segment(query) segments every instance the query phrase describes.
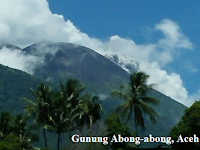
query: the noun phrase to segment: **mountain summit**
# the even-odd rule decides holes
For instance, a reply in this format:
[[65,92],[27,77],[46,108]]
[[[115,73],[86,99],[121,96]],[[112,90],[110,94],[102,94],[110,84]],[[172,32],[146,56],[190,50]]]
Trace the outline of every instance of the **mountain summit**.
[[23,51],[29,54],[37,56],[39,55],[43,55],[43,64],[37,66],[34,71],[34,75],[42,78],[46,80],[55,81],[61,80],[69,78],[74,78],[79,80],[88,86],[93,88],[93,91],[95,88],[103,90],[105,87],[110,88],[117,88],[121,84],[127,81],[129,76],[127,72],[126,72],[121,68],[110,60],[90,49],[85,47],[67,43],[63,43],[42,43],[34,44],[23,49]]

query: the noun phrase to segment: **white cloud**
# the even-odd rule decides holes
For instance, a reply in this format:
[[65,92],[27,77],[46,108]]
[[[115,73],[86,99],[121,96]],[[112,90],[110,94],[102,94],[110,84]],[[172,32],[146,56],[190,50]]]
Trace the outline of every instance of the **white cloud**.
[[39,57],[28,55],[24,54],[21,50],[16,49],[12,49],[12,50],[5,47],[3,47],[0,51],[0,63],[10,67],[13,68],[17,69],[22,70],[31,74],[33,73],[33,68],[34,70],[35,65],[42,62],[43,61],[39,59]]
[[165,37],[164,39],[159,40],[159,46],[160,46],[165,50],[174,50],[176,48],[181,48],[192,49],[192,45],[189,41],[187,37],[183,34],[180,28],[176,23],[171,20],[167,19],[165,19],[161,21],[162,22],[158,24],[157,23],[155,28],[158,30],[162,31],[164,33]]
[[140,69],[147,72],[149,74],[150,74],[149,84],[154,83],[156,83],[155,89],[159,91],[161,91],[166,95],[171,97],[171,98],[176,100],[182,103],[186,104],[188,100],[188,93],[186,89],[184,88],[180,75],[176,73],[172,73],[170,74],[168,73],[164,70],[160,69],[159,65],[155,62],[151,63],[150,62],[147,66],[147,62],[142,62],[140,65]]
[[[118,61],[123,68],[128,71],[135,68],[146,72],[151,75],[150,81],[157,84],[157,89],[161,92],[183,103],[188,99],[188,94],[186,89],[184,87],[180,75],[173,73],[170,74],[161,68],[174,60],[174,54],[183,49],[192,49],[192,45],[188,38],[183,34],[179,26],[171,20],[165,19],[155,25],[155,30],[159,31],[163,34],[163,38],[159,39],[156,43],[146,44],[137,44],[131,39],[119,37],[118,35],[111,36],[109,40],[105,41],[101,41],[100,39],[90,37],[76,28],[70,20],[65,21],[62,15],[52,14],[49,8],[47,0],[36,0],[32,1],[28,0],[8,0],[10,1],[0,0],[1,5],[0,6],[0,41],[3,43],[8,43],[22,47],[45,40],[67,42],[78,44],[91,48],[104,55],[112,57],[117,54],[119,58]],[[20,69],[31,73],[33,68],[28,69],[27,65],[35,63],[37,59],[36,56],[25,56],[22,52],[15,50],[14,52],[4,48],[0,53],[0,63],[7,65],[11,67]],[[135,65],[132,69],[130,66],[131,64]],[[13,12],[10,12],[11,8]],[[46,51],[40,52],[45,53]]]

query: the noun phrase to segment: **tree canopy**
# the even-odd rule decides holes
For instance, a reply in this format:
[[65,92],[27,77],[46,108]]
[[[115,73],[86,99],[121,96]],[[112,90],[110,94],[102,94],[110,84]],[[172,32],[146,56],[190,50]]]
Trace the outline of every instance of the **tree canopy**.
[[183,139],[186,137],[193,137],[195,133],[197,137],[200,137],[200,101],[196,101],[190,108],[186,109],[184,116],[181,119],[177,125],[173,127],[173,128],[170,132],[170,136],[174,139],[175,143],[172,146],[173,149],[176,150],[187,150],[191,149],[192,150],[198,150],[200,149],[200,145],[199,142],[181,142],[181,140],[178,142],[176,142],[178,139],[180,135],[181,135]]

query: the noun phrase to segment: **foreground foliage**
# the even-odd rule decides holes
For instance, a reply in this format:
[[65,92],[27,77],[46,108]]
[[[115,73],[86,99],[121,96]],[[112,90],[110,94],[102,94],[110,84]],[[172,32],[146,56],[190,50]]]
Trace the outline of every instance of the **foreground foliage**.
[[31,146],[31,142],[37,141],[38,139],[37,135],[35,134],[34,133],[34,127],[30,125],[27,125],[26,121],[27,120],[20,115],[14,116],[13,116],[8,112],[1,112],[0,121],[0,150],[13,150],[32,149]]
[[[65,83],[60,82],[60,88],[56,91],[50,86],[41,82],[36,89],[31,89],[31,91],[33,98],[23,98],[27,103],[26,110],[26,117],[36,126],[38,131],[42,128],[44,141],[44,149],[48,147],[48,139],[46,135],[46,131],[57,134],[57,150],[60,150],[61,133],[69,133],[69,137],[71,136],[71,132],[75,130],[81,130],[81,134],[90,136],[92,132],[92,127],[97,121],[101,119],[103,110],[100,103],[98,96],[94,96],[87,94],[81,84],[76,80],[70,79]],[[124,102],[118,109],[125,120],[125,124],[122,121],[120,116],[112,115],[104,120],[108,128],[107,133],[103,134],[110,137],[114,134],[120,134],[123,136],[131,136],[128,126],[126,124],[131,118],[134,118],[136,135],[137,137],[137,126],[139,125],[144,129],[145,127],[143,115],[145,114],[149,116],[150,119],[154,124],[158,115],[148,104],[158,104],[158,100],[147,96],[148,91],[152,88],[152,85],[147,85],[147,80],[149,76],[142,72],[130,74],[130,82],[128,86],[122,86],[121,91],[115,91],[111,94],[124,100]],[[16,149],[18,147],[26,149],[30,149],[33,142],[37,140],[37,136],[33,135],[33,128],[28,126],[25,119],[20,114],[13,119],[11,115],[6,113],[1,116],[0,120],[1,138],[2,146],[9,141],[10,136],[14,136],[10,142],[12,147],[16,143],[20,145],[15,145]],[[110,145],[110,149],[119,149],[117,148],[125,149],[130,146],[124,142],[119,144],[114,144]],[[86,142],[85,146],[89,149],[95,149],[97,145],[101,149],[108,149],[105,146],[99,145],[101,143],[90,143],[89,146]]]
[[84,94],[83,92],[84,90],[79,82],[75,80],[70,79],[64,84],[60,82],[60,91],[53,91],[51,87],[42,83],[38,85],[37,91],[31,89],[34,99],[34,101],[24,98],[27,102],[26,113],[34,119],[33,123],[37,124],[39,129],[41,126],[43,130],[44,140],[45,144],[44,145],[45,147],[49,146],[47,145],[46,130],[54,132],[58,135],[57,140],[57,150],[61,149],[60,148],[60,144],[61,134],[66,132],[70,132],[72,130],[89,124],[91,128],[91,126],[95,121],[100,119],[101,117],[100,111],[102,111],[101,106],[98,101],[99,100],[97,96],[93,96],[93,97],[89,94]]
[[196,101],[191,107],[186,110],[184,115],[176,126],[174,126],[170,133],[170,136],[174,139],[175,143],[172,146],[173,149],[176,150],[190,150],[188,149],[194,150],[198,150],[200,149],[200,145],[199,142],[181,142],[177,143],[176,141],[178,140],[179,135],[182,135],[183,140],[186,137],[193,137],[195,133],[197,137],[200,137],[200,101]]
[[27,114],[28,117],[32,116],[34,120],[34,123],[39,126],[38,127],[42,126],[43,130],[44,141],[45,143],[45,147],[49,146],[47,145],[46,132],[45,128],[46,122],[49,116],[48,112],[49,110],[49,105],[51,97],[52,90],[51,87],[46,85],[42,83],[41,82],[38,86],[36,91],[35,92],[32,88],[30,89],[32,94],[33,94],[34,100],[35,101],[32,101],[26,98],[24,98],[28,104],[28,105],[25,110]]
[[[107,135],[109,138],[110,139],[115,135],[119,134],[123,137],[127,137],[134,136],[134,134],[129,132],[129,127],[123,123],[120,117],[116,114],[112,114],[108,116],[105,120],[106,121],[104,121],[107,126]],[[131,145],[127,144],[129,143],[121,142],[123,143],[118,142],[120,143],[110,143],[110,148],[115,150],[120,149],[130,149],[130,147],[135,147]]]

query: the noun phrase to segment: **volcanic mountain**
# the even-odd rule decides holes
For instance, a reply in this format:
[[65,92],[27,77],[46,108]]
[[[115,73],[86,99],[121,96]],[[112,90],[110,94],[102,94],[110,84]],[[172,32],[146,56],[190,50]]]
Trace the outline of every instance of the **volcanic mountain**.
[[[34,68],[33,72],[33,76],[28,75],[27,73],[16,70],[10,68],[7,74],[1,74],[1,80],[9,75],[11,75],[13,79],[17,80],[18,76],[23,76],[32,80],[26,80],[22,82],[26,85],[22,88],[30,88],[31,85],[35,86],[35,84],[26,84],[34,82],[32,81],[37,79],[37,83],[42,80],[51,83],[55,86],[58,86],[58,81],[65,81],[69,78],[73,78],[79,80],[85,87],[88,92],[95,94],[100,96],[104,111],[104,116],[106,116],[116,108],[122,101],[116,100],[111,100],[110,95],[111,91],[115,89],[119,89],[121,84],[128,84],[129,78],[129,74],[116,64],[107,58],[88,48],[81,46],[68,43],[64,43],[60,42],[56,43],[50,42],[42,42],[40,43],[33,44],[23,49],[17,48],[22,51],[24,55],[30,55],[35,56],[39,60],[37,64],[33,64]],[[141,136],[147,136],[152,133],[155,136],[167,136],[172,127],[179,121],[183,114],[186,108],[185,106],[157,91],[153,89],[149,93],[149,95],[156,98],[160,100],[160,104],[157,106],[152,106],[158,113],[160,117],[159,118],[156,125],[152,125],[148,119],[146,119],[146,130],[144,131],[140,130]],[[19,96],[19,100],[21,96],[19,93],[22,87],[19,86],[18,82],[15,83],[13,80],[10,80],[1,84],[0,93],[5,92],[5,86],[10,85],[9,88],[13,88],[15,95],[10,95],[9,100],[13,97]],[[7,105],[6,102],[5,97],[1,97],[0,105]],[[9,68],[1,66],[0,67],[1,71],[3,72]],[[10,48],[15,48],[15,46],[9,45]],[[130,125],[132,127],[133,125],[133,121]],[[24,96],[26,96],[26,92],[24,92]],[[24,101],[19,101],[22,103]]]
[[[34,75],[48,81],[55,83],[60,80],[65,80],[68,78],[73,78],[77,79],[83,83],[89,91],[99,95],[109,95],[111,91],[115,89],[119,89],[121,84],[128,84],[129,78],[129,74],[116,64],[110,60],[90,49],[82,46],[66,43],[58,43],[45,42],[41,43],[34,44],[23,49],[23,51],[28,54],[37,56],[43,54],[43,63],[35,68]],[[175,125],[183,114],[186,107],[172,99],[153,89],[149,92],[149,95],[156,98],[160,100],[160,104],[157,106],[153,106],[158,112],[160,116],[159,120],[157,125],[152,125],[148,122],[149,126],[148,128],[154,133],[159,127],[160,131],[156,134],[164,134],[166,135],[173,125]],[[109,96],[103,103],[106,110],[113,110],[118,102],[110,100]],[[147,129],[145,133],[146,134],[150,132]]]

